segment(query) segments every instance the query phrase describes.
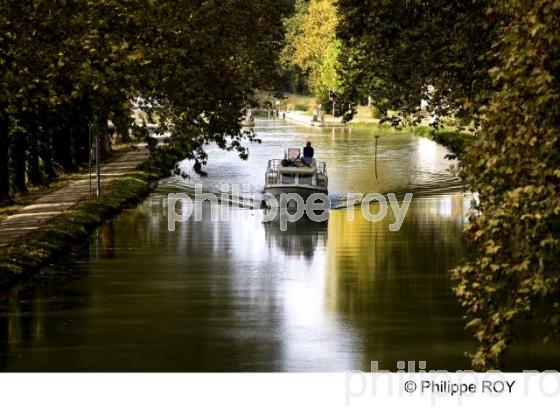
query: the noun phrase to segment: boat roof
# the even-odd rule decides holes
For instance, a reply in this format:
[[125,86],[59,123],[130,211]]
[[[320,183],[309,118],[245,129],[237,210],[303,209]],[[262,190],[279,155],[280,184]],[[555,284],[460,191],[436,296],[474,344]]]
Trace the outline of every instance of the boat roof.
[[279,168],[278,166],[278,171],[282,173],[302,174],[307,175],[312,175],[316,172],[316,168],[314,167],[303,166],[297,167],[290,166],[286,167],[284,166],[280,166]]

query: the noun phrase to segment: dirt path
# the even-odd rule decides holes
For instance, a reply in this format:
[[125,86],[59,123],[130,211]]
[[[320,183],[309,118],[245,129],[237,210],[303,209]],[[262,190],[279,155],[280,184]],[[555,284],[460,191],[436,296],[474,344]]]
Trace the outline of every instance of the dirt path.
[[[90,188],[88,175],[84,173],[83,177],[54,192],[41,197],[33,203],[23,208],[16,214],[9,216],[0,223],[0,246],[4,246],[25,234],[38,228],[52,218],[70,207],[80,200],[89,196]],[[102,189],[108,183],[134,169],[149,157],[149,152],[145,147],[128,152],[101,167],[101,185]],[[92,182],[93,195],[95,195],[96,181],[95,175],[93,175]]]

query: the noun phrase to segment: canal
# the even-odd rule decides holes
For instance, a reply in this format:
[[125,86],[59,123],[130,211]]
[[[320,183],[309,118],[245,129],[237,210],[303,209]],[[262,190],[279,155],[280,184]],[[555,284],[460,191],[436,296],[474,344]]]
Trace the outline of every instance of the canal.
[[[311,129],[278,120],[258,120],[255,130],[263,144],[251,144],[249,161],[210,147],[209,178],[168,178],[138,207],[126,211],[94,232],[88,244],[77,248],[63,260],[44,270],[40,277],[0,296],[0,371],[326,371],[369,370],[373,360],[383,369],[397,370],[397,361],[426,361],[427,369],[469,369],[469,362],[464,353],[473,348],[472,336],[464,330],[463,312],[452,293],[448,272],[467,252],[462,232],[470,200],[453,170],[456,164],[444,158],[448,151],[428,139],[411,135],[382,133],[378,141],[377,179],[374,170],[375,138],[372,129]],[[304,221],[291,225],[283,232],[276,223],[263,224],[258,216],[261,210],[232,207],[230,221],[211,220],[212,206],[230,206],[203,204],[202,221],[188,220],[171,233],[167,228],[167,194],[187,192],[199,181],[207,192],[218,192],[223,184],[246,184],[254,193],[262,191],[267,160],[282,156],[285,146],[303,146],[306,141],[312,141],[318,158],[328,163],[330,193],[333,205],[328,222],[320,224]],[[387,227],[393,218],[372,224],[357,212],[351,222],[343,200],[349,192],[414,193],[414,197],[400,231],[391,233]],[[523,328],[523,338],[508,356],[508,370],[559,368],[558,354],[541,344],[536,332]]]

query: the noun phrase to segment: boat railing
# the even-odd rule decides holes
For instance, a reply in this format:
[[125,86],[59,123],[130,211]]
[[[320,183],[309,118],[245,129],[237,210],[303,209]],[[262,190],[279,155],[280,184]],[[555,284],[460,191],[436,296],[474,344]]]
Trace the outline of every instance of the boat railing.
[[272,159],[274,160],[269,160],[267,169],[267,173],[273,171],[277,172],[282,163],[282,160],[278,159]]
[[281,172],[282,162],[284,160],[277,159],[269,160],[266,175],[266,185],[275,184],[281,184],[286,185],[299,184],[327,188],[328,182],[328,178],[326,174],[326,164],[322,161],[315,161],[315,170],[314,174],[293,172]]
[[[269,160],[267,169],[267,173],[272,171],[273,172],[278,172],[280,167],[282,166],[282,164],[283,160],[279,159],[272,159],[274,160]],[[314,165],[316,170],[316,174],[320,174],[325,175],[327,174],[326,169],[326,163],[323,161],[319,161],[315,160]],[[304,169],[306,168],[301,168]]]
[[323,161],[316,161],[316,163],[317,173],[325,175],[327,174],[326,163]]

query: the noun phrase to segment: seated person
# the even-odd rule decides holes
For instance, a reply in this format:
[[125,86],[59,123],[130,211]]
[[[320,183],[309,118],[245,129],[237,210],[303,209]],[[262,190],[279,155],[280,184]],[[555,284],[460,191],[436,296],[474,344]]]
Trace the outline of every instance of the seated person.
[[300,160],[305,164],[311,166],[313,162],[314,150],[312,146],[311,147],[311,142],[307,142],[307,143],[303,150],[303,156]]

